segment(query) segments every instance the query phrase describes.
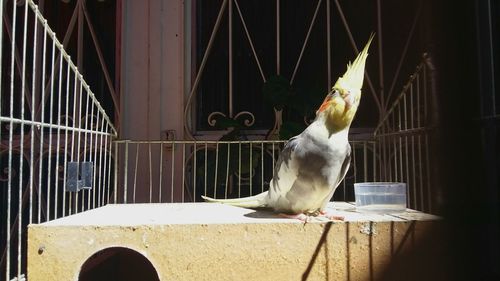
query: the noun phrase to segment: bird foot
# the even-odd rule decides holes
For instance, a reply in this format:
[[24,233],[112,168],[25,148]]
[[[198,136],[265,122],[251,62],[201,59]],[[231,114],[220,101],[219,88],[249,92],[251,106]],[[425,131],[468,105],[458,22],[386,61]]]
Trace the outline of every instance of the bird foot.
[[329,221],[344,221],[344,217],[324,211],[320,211],[318,215],[317,216],[313,216],[307,215],[303,213],[295,214],[290,214],[280,213],[279,216],[284,218],[295,219],[299,220],[305,223],[307,223],[315,221],[325,221],[325,219]]
[[293,219],[297,219],[306,223],[310,221],[311,219],[311,217],[306,215],[303,213],[295,214],[291,214],[279,213],[279,216],[285,218]]
[[325,211],[320,211],[318,215],[326,218],[330,220],[337,220],[344,221],[344,216],[336,215],[336,214]]

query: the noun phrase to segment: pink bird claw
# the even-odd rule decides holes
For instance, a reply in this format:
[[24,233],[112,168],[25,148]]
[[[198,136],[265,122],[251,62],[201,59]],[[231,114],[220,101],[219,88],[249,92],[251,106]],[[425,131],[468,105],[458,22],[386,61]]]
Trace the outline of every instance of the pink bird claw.
[[324,217],[330,220],[344,221],[344,216],[342,216],[327,212],[328,211],[320,211],[320,216]]
[[296,214],[290,214],[280,213],[279,216],[285,218],[293,219],[297,219],[299,220],[307,223],[309,221],[310,217],[302,213]]

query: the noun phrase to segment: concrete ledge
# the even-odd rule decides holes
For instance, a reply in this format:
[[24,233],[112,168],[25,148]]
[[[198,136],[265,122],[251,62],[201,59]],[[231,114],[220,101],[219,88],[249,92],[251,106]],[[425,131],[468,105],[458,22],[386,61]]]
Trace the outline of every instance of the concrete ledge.
[[351,203],[336,202],[329,206],[345,217],[345,222],[314,222],[305,224],[297,220],[280,218],[271,212],[258,211],[218,204],[198,203],[168,204],[141,204],[111,205],[37,225],[30,225],[28,232],[28,280],[77,280],[83,264],[95,253],[113,247],[121,247],[133,250],[145,257],[152,264],[161,280],[301,280],[366,280],[379,278],[388,264],[395,259],[420,245],[421,237],[440,228],[442,223],[438,217],[410,210],[397,215],[369,215],[357,213]]

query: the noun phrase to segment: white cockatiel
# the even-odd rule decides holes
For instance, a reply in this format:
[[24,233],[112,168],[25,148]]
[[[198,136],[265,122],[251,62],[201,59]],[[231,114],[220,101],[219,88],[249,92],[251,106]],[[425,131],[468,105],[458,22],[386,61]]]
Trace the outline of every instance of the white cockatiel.
[[222,200],[203,197],[207,202],[216,202],[249,208],[267,207],[281,213],[293,215],[289,217],[303,218],[309,216],[325,215],[325,206],[331,199],[337,187],[345,176],[349,167],[351,158],[351,148],[348,142],[348,132],[360,102],[366,60],[370,44],[373,38],[373,34],[364,48],[358,55],[352,64],[348,64],[346,73],[339,78],[316,113],[316,119],[300,134],[290,139],[285,146],[276,164],[274,177],[270,183],[269,190],[254,196],[236,199],[230,199]]

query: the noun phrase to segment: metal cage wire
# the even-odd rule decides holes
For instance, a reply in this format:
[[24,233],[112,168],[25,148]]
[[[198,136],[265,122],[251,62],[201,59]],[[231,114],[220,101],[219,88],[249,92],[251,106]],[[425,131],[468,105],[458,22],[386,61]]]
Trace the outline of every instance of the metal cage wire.
[[[116,137],[116,130],[78,69],[32,0],[24,1],[0,1],[0,13],[3,18],[0,24],[0,39],[2,46],[0,57],[1,72],[0,99],[1,108],[0,115],[0,155],[3,168],[0,189],[1,215],[0,266],[3,278],[10,280],[15,277],[19,280],[23,279],[26,268],[26,225],[33,223],[39,223],[80,212],[107,204],[111,183],[111,162],[112,139]],[[68,178],[67,167],[70,162],[78,163],[85,162],[94,163],[92,189],[76,193],[64,192]]]

